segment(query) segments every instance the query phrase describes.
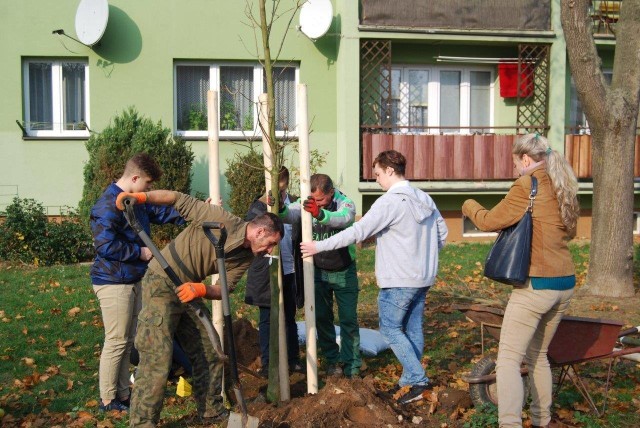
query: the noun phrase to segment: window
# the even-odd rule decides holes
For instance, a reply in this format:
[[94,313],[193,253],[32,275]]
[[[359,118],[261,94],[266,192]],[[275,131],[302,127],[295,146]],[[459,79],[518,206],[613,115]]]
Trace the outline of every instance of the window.
[[[580,101],[579,101],[575,84],[573,77],[571,77],[570,90],[570,106],[568,126],[571,132],[582,134],[589,133],[589,127],[588,122],[582,108]],[[611,70],[603,70],[603,75],[607,84],[611,84],[613,71]]]
[[25,128],[29,136],[45,137],[56,136],[90,136],[86,125],[89,121],[88,107],[89,103],[88,78],[88,63],[84,61],[61,61],[35,60],[24,61],[24,110]]
[[493,70],[473,67],[455,68],[412,66],[393,66],[391,72],[391,95],[392,101],[389,112],[385,110],[386,103],[381,99],[381,107],[384,117],[388,117],[391,125],[397,132],[461,133],[484,132],[490,131],[493,124]]
[[[219,129],[221,137],[242,138],[259,134],[257,123],[257,108],[258,96],[265,91],[266,77],[261,65],[229,64],[178,63],[175,67],[175,128],[178,135],[189,137],[207,137],[207,90],[218,90],[219,104]],[[296,114],[296,85],[298,81],[298,68],[294,66],[274,67],[273,72],[275,95],[276,135],[295,134]]]
[[488,237],[497,236],[497,232],[485,232],[478,229],[468,217],[464,216],[462,218],[462,237]]

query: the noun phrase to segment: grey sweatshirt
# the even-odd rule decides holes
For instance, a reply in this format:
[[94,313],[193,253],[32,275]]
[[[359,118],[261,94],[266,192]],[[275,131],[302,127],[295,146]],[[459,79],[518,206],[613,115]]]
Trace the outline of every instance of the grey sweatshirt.
[[325,251],[340,248],[366,239],[371,236],[376,235],[376,245],[375,270],[379,288],[405,287],[411,288],[428,287],[434,283],[438,265],[438,252],[445,244],[448,230],[444,220],[430,196],[426,193],[410,186],[408,181],[402,181],[393,185],[384,195],[377,199],[368,212],[352,226],[326,240],[316,242],[317,251]]

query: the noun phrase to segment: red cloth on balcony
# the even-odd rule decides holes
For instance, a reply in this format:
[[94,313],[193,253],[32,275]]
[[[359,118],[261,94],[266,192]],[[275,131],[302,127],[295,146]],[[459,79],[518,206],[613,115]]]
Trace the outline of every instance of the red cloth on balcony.
[[500,81],[500,96],[504,98],[521,97],[527,97],[533,94],[533,82],[532,77],[534,70],[527,70],[527,66],[523,64],[523,69],[520,74],[520,90],[519,96],[517,91],[518,81],[518,64],[510,63],[498,63],[498,69]]

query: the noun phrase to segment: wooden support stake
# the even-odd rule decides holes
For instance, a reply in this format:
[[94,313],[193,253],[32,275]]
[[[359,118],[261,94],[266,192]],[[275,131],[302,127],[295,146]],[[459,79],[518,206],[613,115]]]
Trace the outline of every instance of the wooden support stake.
[[[313,257],[303,259],[305,307],[305,319],[307,346],[306,354],[307,370],[307,388],[309,394],[317,394],[318,390],[316,324],[314,282],[314,272]],[[299,140],[300,189],[301,199],[305,200],[310,194],[310,160],[308,114],[307,97],[307,84],[297,84],[297,113],[298,125],[297,129]],[[302,210],[302,242],[312,241],[312,218],[310,213]]]
[[[280,394],[280,401],[290,401],[290,387],[289,383],[286,335],[284,315],[284,307],[281,265],[281,258],[278,258],[278,286],[279,290],[278,309],[278,344],[279,348],[278,359],[279,384]],[[259,96],[259,102],[260,112],[259,117],[262,131],[263,153],[265,172],[265,186],[267,194],[271,188],[272,184],[270,171],[273,169],[273,155],[272,148],[269,141],[269,135],[270,129],[268,121],[268,109],[267,94],[264,93]],[[271,212],[274,208],[267,206],[267,209]]]

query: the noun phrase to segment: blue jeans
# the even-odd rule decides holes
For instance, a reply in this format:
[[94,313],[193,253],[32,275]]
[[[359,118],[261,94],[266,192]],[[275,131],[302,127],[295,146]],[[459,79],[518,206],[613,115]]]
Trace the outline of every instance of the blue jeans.
[[429,381],[421,364],[424,345],[424,340],[422,324],[423,313],[428,287],[421,288],[381,288],[378,298],[380,331],[404,368],[398,383],[401,387],[408,385],[426,385]]

